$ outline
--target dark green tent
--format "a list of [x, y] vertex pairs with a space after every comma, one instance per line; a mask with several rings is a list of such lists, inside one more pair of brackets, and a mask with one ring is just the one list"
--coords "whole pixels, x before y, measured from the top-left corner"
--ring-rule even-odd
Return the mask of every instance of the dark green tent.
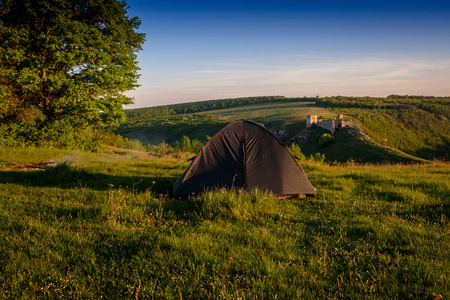
[[315, 194], [316, 190], [312, 185], [303, 171], [294, 158], [282, 143], [271, 133], [261, 125], [251, 121], [238, 121], [228, 125], [211, 138], [201, 150], [181, 177], [173, 184], [172, 195], [176, 197], [200, 193], [206, 190], [215, 188], [236, 186], [250, 189], [257, 188], [270, 191], [277, 195], [285, 196], [292, 195], [306, 195]]

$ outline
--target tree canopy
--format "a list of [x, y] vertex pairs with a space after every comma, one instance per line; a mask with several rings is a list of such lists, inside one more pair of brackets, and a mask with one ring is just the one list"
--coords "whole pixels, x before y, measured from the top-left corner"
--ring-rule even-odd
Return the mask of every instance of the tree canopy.
[[15, 140], [38, 141], [43, 137], [64, 139], [64, 135], [78, 131], [92, 125], [102, 126], [115, 125], [124, 120], [123, 104], [132, 104], [132, 99], [124, 95], [124, 92], [135, 88], [139, 77], [136, 52], [140, 50], [145, 38], [144, 34], [136, 32], [140, 25], [140, 19], [127, 14], [127, 5], [125, 1], [109, 0], [0, 0], [0, 140], [13, 135]]

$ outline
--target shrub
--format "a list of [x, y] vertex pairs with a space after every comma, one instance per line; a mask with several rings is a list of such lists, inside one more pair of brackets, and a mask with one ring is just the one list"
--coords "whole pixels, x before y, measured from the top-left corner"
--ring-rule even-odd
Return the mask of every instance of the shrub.
[[124, 148], [129, 149], [144, 151], [146, 151], [146, 147], [142, 145], [142, 143], [138, 140], [125, 138], [124, 141], [125, 141]]
[[300, 146], [294, 143], [288, 148], [288, 149], [294, 157], [300, 161], [304, 161], [306, 158], [304, 154], [302, 152]]
[[315, 156], [311, 155], [309, 159], [317, 162], [322, 163], [326, 160], [325, 154], [322, 154], [318, 152], [313, 155]]
[[180, 142], [178, 141], [176, 141], [173, 148], [174, 148], [175, 151], [180, 151], [181, 149]]
[[153, 151], [157, 154], [160, 155], [166, 155], [173, 152], [173, 149], [170, 144], [167, 143], [163, 141], [159, 145], [155, 146], [151, 145], [147, 145], [147, 151]]
[[96, 152], [101, 150], [101, 133], [96, 129], [90, 126], [76, 128], [68, 120], [59, 120], [48, 124], [39, 128], [37, 124], [32, 122], [12, 123], [7, 125], [3, 124], [0, 125], [0, 145], [9, 146], [24, 146], [53, 147], [63, 149], [74, 149], [87, 150]]
[[190, 151], [192, 150], [190, 138], [184, 135], [183, 136], [181, 144], [181, 149], [184, 151]]
[[335, 141], [335, 138], [329, 134], [325, 133], [319, 138], [318, 144], [320, 148], [327, 146], [331, 144]]
[[192, 141], [192, 145], [191, 148], [192, 152], [196, 153], [199, 152], [204, 145], [203, 143], [196, 139]]

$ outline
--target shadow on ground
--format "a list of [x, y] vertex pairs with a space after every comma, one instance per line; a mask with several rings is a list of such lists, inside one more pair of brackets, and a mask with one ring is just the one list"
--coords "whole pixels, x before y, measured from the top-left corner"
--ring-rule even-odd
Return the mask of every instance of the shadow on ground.
[[158, 194], [167, 194], [177, 177], [166, 177], [138, 176], [134, 177], [130, 176], [117, 176], [100, 173], [93, 173], [85, 170], [73, 168], [68, 165], [62, 164], [55, 167], [51, 167], [44, 170], [31, 170], [23, 171], [17, 170], [0, 172], [0, 184], [16, 184], [35, 187], [56, 187], [65, 189], [78, 188], [82, 187], [100, 191], [105, 190], [120, 188], [131, 190], [135, 192], [140, 193], [150, 190]]

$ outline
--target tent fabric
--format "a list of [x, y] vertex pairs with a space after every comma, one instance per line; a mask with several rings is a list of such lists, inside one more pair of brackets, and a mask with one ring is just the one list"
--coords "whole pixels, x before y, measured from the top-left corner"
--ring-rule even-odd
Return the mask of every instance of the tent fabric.
[[201, 193], [207, 190], [225, 187], [243, 187], [249, 189], [257, 188], [270, 191], [277, 195], [291, 195], [316, 194], [316, 190], [312, 185], [307, 177], [292, 155], [278, 139], [261, 125], [251, 121], [238, 121], [228, 125], [211, 138], [199, 152], [182, 176], [173, 184], [172, 193], [174, 197]]

